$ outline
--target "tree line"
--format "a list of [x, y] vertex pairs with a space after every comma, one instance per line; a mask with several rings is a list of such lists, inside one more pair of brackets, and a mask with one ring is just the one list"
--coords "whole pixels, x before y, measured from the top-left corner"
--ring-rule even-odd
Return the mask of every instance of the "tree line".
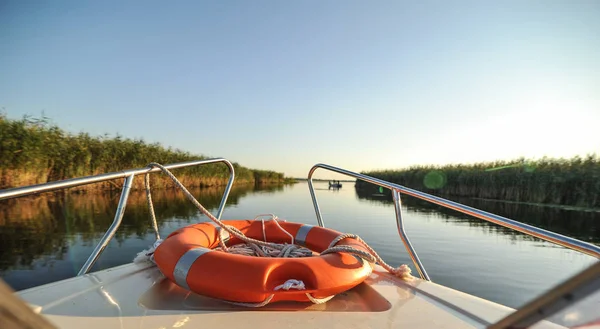
[[[178, 149], [163, 146], [157, 143], [148, 143], [141, 139], [132, 139], [119, 136], [93, 136], [84, 132], [72, 135], [51, 122], [47, 117], [39, 118], [25, 117], [16, 120], [7, 118], [5, 114], [0, 114], [0, 189], [42, 183], [70, 178], [124, 170], [146, 166], [149, 162], [158, 162], [163, 164], [204, 159], [209, 157], [194, 154]], [[229, 176], [229, 171], [224, 164], [212, 164], [178, 170], [174, 172], [184, 185], [195, 187], [217, 186], [226, 184]], [[258, 184], [288, 182], [283, 173], [265, 170], [252, 169], [233, 163], [236, 174], [236, 183], [253, 183]], [[153, 187], [169, 187], [173, 184], [164, 175], [153, 175]], [[97, 184], [88, 188], [107, 189], [118, 188], [120, 184], [111, 183]], [[143, 188], [143, 177], [137, 177], [133, 188]]]
[[[583, 157], [578, 156], [568, 159], [544, 158], [537, 160], [518, 159], [510, 161], [501, 161], [470, 164], [462, 164], [439, 166], [414, 166], [406, 169], [369, 171], [364, 174], [433, 194], [464, 197], [468, 197], [534, 203], [542, 203], [596, 208], [600, 206], [600, 157], [594, 154]], [[367, 188], [369, 184], [362, 182], [357, 182], [357, 188]]]

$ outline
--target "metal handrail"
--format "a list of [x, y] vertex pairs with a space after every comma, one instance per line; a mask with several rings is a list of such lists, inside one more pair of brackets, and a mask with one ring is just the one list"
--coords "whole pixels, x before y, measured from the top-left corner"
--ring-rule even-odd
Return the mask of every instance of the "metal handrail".
[[356, 173], [339, 168], [324, 164], [317, 164], [310, 169], [308, 176], [308, 184], [316, 215], [319, 226], [324, 227], [324, 224], [316, 196], [312, 180], [312, 176], [316, 169], [321, 168], [349, 176], [367, 181], [380, 186], [390, 188], [393, 192], [393, 198], [395, 206], [396, 221], [398, 232], [410, 257], [415, 265], [418, 272], [421, 278], [431, 282], [431, 280], [410, 241], [404, 227], [403, 221], [400, 195], [394, 187], [387, 182], [368, 176]]
[[[545, 293], [524, 305], [514, 312], [509, 314], [497, 322], [489, 326], [488, 329], [523, 328], [528, 328], [536, 323], [545, 319], [583, 300], [590, 295], [600, 289], [600, 261], [596, 263], [572, 277], [550, 289]], [[582, 326], [578, 328], [583, 328], [588, 326]]]
[[[121, 223], [134, 177], [138, 175], [162, 171], [157, 167], [146, 167], [144, 168], [132, 169], [123, 171], [71, 179], [23, 187], [12, 188], [0, 191], [0, 200], [13, 198], [45, 192], [58, 190], [101, 182], [121, 178], [125, 178], [119, 202], [115, 216], [111, 225], [84, 264], [78, 273], [78, 276], [88, 273], [91, 268], [100, 256], [117, 231]], [[235, 173], [233, 165], [228, 160], [221, 158], [213, 158], [215, 159], [198, 160], [165, 165], [168, 170], [181, 168], [222, 162], [227, 165], [230, 173], [229, 180], [222, 197], [217, 213], [215, 217], [220, 219], [224, 209], [229, 194], [235, 178]], [[157, 228], [157, 223], [153, 222], [153, 227]], [[158, 239], [159, 237], [158, 232], [155, 232]]]
[[308, 173], [308, 182], [309, 188], [315, 209], [317, 219], [319, 226], [324, 226], [322, 217], [317, 200], [312, 182], [312, 175], [319, 168], [325, 169], [352, 177], [392, 190], [396, 209], [397, 224], [399, 233], [409, 254], [423, 279], [430, 280], [424, 268], [406, 235], [403, 224], [400, 201], [400, 192], [435, 204], [467, 214], [489, 222], [497, 224], [540, 239], [560, 245], [569, 249], [575, 250], [600, 259], [600, 247], [592, 244], [526, 224], [484, 211], [409, 188], [366, 175], [357, 173], [340, 168], [325, 164], [315, 164]]

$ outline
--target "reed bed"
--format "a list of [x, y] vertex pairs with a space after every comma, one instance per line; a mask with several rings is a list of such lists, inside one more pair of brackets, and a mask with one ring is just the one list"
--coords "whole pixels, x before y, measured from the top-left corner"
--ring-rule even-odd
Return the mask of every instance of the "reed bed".
[[[208, 157], [201, 155], [197, 155], [178, 149], [168, 148], [156, 143], [147, 143], [141, 139], [129, 139], [118, 135], [114, 137], [104, 136], [92, 136], [88, 133], [70, 134], [53, 124], [46, 118], [39, 119], [28, 117], [18, 120], [12, 120], [0, 114], [0, 188], [5, 188], [42, 183], [58, 180], [146, 166], [150, 162], [169, 163], [203, 159]], [[229, 176], [228, 170], [224, 164], [214, 164], [178, 170], [174, 172], [186, 186], [196, 187], [217, 186], [226, 184]], [[278, 183], [287, 182], [284, 174], [272, 171], [251, 169], [234, 162], [237, 183]], [[169, 180], [161, 175], [153, 175], [153, 185], [159, 188], [173, 186]], [[86, 187], [86, 189], [112, 189], [120, 187], [120, 182], [110, 182]], [[143, 178], [137, 177], [134, 183], [134, 189], [143, 188]]]
[[[510, 161], [501, 161], [470, 164], [463, 164], [439, 166], [416, 166], [405, 169], [372, 171], [363, 173], [365, 174], [429, 193], [442, 195], [514, 201], [519, 202], [554, 204], [593, 208], [600, 207], [600, 157], [594, 154], [583, 157], [576, 157], [569, 159], [544, 158], [537, 160], [518, 159]], [[357, 182], [357, 188], [368, 188], [369, 183]]]

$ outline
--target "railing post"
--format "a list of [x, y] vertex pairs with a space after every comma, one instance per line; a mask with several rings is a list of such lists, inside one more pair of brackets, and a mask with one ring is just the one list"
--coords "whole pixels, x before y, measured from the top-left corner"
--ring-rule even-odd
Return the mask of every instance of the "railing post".
[[228, 161], [223, 161], [228, 167], [230, 171], [230, 177], [227, 185], [224, 191], [217, 213], [215, 217], [218, 219], [221, 219], [221, 216], [224, 210], [228, 197], [234, 181], [235, 177], [235, 171], [233, 165]]
[[398, 231], [407, 251], [416, 267], [422, 279], [429, 281], [431, 280], [424, 268], [413, 247], [404, 229], [401, 206], [400, 193], [386, 182], [363, 175], [357, 174], [343, 169], [337, 168], [322, 164], [317, 164], [311, 168], [308, 174], [308, 184], [316, 215], [319, 226], [324, 227], [322, 216], [320, 210], [314, 189], [312, 177], [317, 168], [321, 168], [326, 169], [360, 179], [367, 181], [380, 186], [390, 188], [392, 191], [394, 199], [397, 223]]
[[414, 264], [422, 279], [429, 281], [431, 280], [427, 273], [411, 243], [405, 231], [402, 214], [401, 201], [400, 193], [396, 189], [392, 189], [392, 192], [395, 208], [397, 227], [400, 236]]
[[119, 202], [113, 222], [103, 237], [85, 263], [82, 267], [77, 275], [80, 276], [88, 273], [108, 244], [116, 232], [120, 225], [123, 217], [128, 198], [131, 188], [132, 184], [135, 174], [130, 174], [125, 180]]
[[312, 174], [316, 168], [313, 168], [309, 174], [308, 183], [309, 189], [313, 203], [315, 210], [317, 220], [318, 224], [320, 227], [324, 227], [324, 225], [322, 217], [318, 203], [314, 189], [313, 183], [312, 180]]

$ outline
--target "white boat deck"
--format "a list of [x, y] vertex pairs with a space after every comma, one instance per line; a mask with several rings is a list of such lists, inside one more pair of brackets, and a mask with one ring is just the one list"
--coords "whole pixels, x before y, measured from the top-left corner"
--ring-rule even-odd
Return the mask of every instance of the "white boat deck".
[[[319, 305], [307, 303], [274, 303], [262, 308], [244, 308], [201, 296], [178, 287], [163, 277], [156, 266], [129, 264], [21, 291], [18, 295], [59, 328], [154, 328], [289, 328], [484, 328], [511, 313], [513, 309], [417, 278], [410, 282], [399, 280], [378, 266], [364, 283], [324, 304]], [[532, 328], [564, 328], [548, 322], [540, 322]]]

